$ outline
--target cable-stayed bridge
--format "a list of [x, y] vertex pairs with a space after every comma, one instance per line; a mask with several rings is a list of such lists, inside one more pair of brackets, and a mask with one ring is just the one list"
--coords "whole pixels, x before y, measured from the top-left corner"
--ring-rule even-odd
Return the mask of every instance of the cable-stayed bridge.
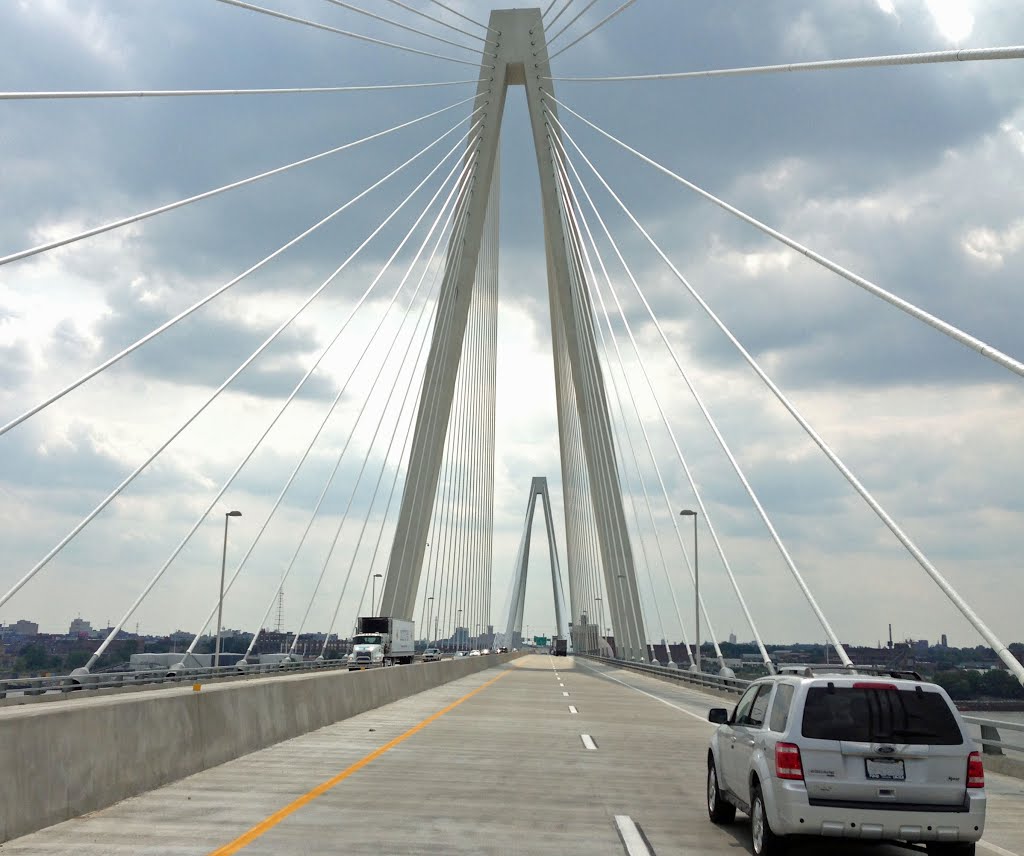
[[[679, 667], [721, 692], [735, 690], [721, 645], [721, 610], [741, 616], [768, 672], [774, 669], [761, 628], [768, 617], [747, 593], [746, 559], [737, 561], [704, 480], [685, 455], [697, 423], [678, 420], [678, 392], [689, 398], [762, 534], [759, 547], [777, 553], [778, 577], [794, 611], [808, 612], [842, 665], [852, 665], [843, 636], [855, 632], [851, 616], [830, 609], [717, 418], [705, 371], [692, 364], [671, 309], [666, 321], [664, 282], [688, 299], [915, 567], [913, 590], [938, 592], [1009, 672], [1024, 684], [1024, 666], [972, 600], [885, 502], [887, 487], [870, 488], [786, 391], [771, 359], [745, 343], [729, 323], [729, 311], [683, 272], [661, 225], [629, 198], [630, 181], [596, 153], [615, 151], [677, 191], [694, 195], [783, 248], [880, 301], [879, 309], [952, 340], [1013, 394], [1024, 367], [1015, 355], [955, 319], [940, 316], [684, 177], [677, 164], [651, 156], [643, 140], [614, 115], [598, 117], [575, 107], [570, 87], [685, 86], [685, 78], [825, 75], [887, 65], [990, 64], [1013, 68], [1024, 53], [1020, 45], [627, 75], [564, 75], [559, 57], [589, 39], [611, 38], [635, 0], [600, 9], [581, 0], [481, 16], [437, 2], [364, 9], [334, 0], [287, 10], [222, 0], [227, 12], [269, 21], [280, 33], [311, 32], [399, 55], [464, 66], [464, 79], [263, 89], [27, 90], [0, 93], [10, 114], [40, 106], [461, 90], [438, 109], [422, 109], [363, 136], [145, 209], [50, 229], [0, 257], [0, 269], [12, 294], [31, 287], [48, 269], [74, 284], [75, 253], [165, 217], [181, 217], [281, 174], [300, 175], [310, 165], [421, 136], [379, 174], [358, 166], [359, 188], [325, 214], [303, 211], [286, 239], [135, 335], [103, 339], [93, 359], [51, 373], [60, 380], [29, 398], [7, 401], [0, 443], [77, 418], [74, 403], [99, 388], [100, 408], [117, 381], [109, 380], [166, 342], [180, 343], [174, 359], [191, 387], [185, 410], [131, 432], [121, 413], [109, 413], [133, 462], [99, 490], [82, 488], [64, 525], [29, 564], [7, 567], [0, 609], [16, 609], [22, 599], [78, 585], [68, 567], [139, 563], [110, 532], [111, 515], [167, 502], [167, 517], [189, 519], [153, 564], [106, 582], [102, 597], [118, 614], [83, 666], [40, 688], [53, 688], [38, 710], [55, 714], [85, 702], [115, 716], [131, 700], [110, 670], [113, 648], [140, 615], [154, 615], [214, 534], [220, 549], [221, 588], [205, 585], [187, 600], [195, 632], [174, 671], [193, 681], [196, 648], [216, 632], [218, 651], [224, 608], [246, 622], [253, 637], [241, 665], [203, 670], [195, 688], [174, 688], [144, 693], [172, 735], [188, 717], [177, 706], [232, 705], [232, 692], [256, 693], [290, 709], [286, 728], [234, 749], [202, 753], [180, 776], [326, 724], [301, 708], [322, 706], [340, 721], [299, 750], [307, 784], [268, 785], [267, 800], [287, 792], [297, 801], [262, 812], [242, 812], [226, 827], [231, 801], [219, 805], [216, 824], [196, 830], [187, 845], [203, 852], [298, 851], [305, 806], [323, 794], [344, 802], [347, 779], [440, 721], [468, 717], [449, 738], [476, 741], [495, 766], [512, 764], [538, 711], [552, 745], [522, 760], [517, 789], [561, 776], [559, 739], [589, 715], [604, 728], [610, 742], [584, 788], [603, 792], [608, 772], [633, 763], [641, 779], [660, 762], [658, 748], [681, 720], [700, 718], [701, 694], [579, 657], [563, 674], [541, 659], [442, 665], [426, 685], [398, 671], [371, 676], [330, 674], [331, 639], [350, 637], [361, 614], [414, 620], [422, 644], [464, 649], [523, 644], [531, 531], [537, 497], [542, 498], [556, 633], [579, 655], [612, 655], [624, 665], [653, 661], [655, 645], [677, 637], [683, 653]], [[506, 99], [524, 91], [529, 133], [513, 145], [532, 151], [538, 171], [560, 487], [554, 507], [534, 470], [514, 473], [515, 496], [496, 497], [501, 179]], [[630, 803], [626, 790], [606, 791], [615, 824], [581, 823], [575, 843], [538, 837], [522, 853], [604, 848], [618, 837], [659, 852], [717, 852], [729, 840], [698, 816], [707, 727], [689, 721], [684, 763], [697, 770], [696, 809], [684, 819], [663, 812], [679, 801], [672, 788], [694, 786], [660, 770], [651, 799], [666, 804], [643, 823], [648, 842], [631, 826], [647, 798]], [[257, 296], [260, 342], [211, 384], [203, 353], [220, 342], [183, 338], [190, 324], [251, 310], [238, 295], [250, 283], [263, 283]], [[203, 495], [161, 496], [145, 486], [183, 444], [208, 442], [219, 465], [197, 475]], [[352, 851], [436, 852], [445, 845], [392, 830], [387, 786], [366, 805], [383, 815], [348, 841]], [[301, 592], [293, 634], [276, 666], [293, 666], [301, 675], [260, 672], [254, 649], [283, 592]], [[311, 290], [274, 271], [286, 254], [312, 240], [345, 249]], [[391, 702], [386, 735], [346, 764], [314, 773], [331, 741], [350, 741], [370, 709]], [[495, 501], [517, 507], [529, 487], [526, 521], [516, 557], [495, 549]], [[198, 777], [242, 800], [252, 771], [243, 759]], [[279, 475], [272, 488], [231, 524], [269, 454]], [[391, 770], [391, 791], [447, 762], [437, 754]], [[355, 709], [333, 707], [302, 681], [331, 681], [332, 694], [366, 697]], [[342, 10], [388, 32], [380, 38], [329, 22]], [[243, 396], [268, 377], [285, 382], [258, 409]], [[996, 787], [995, 832], [1010, 846], [1016, 835]], [[141, 846], [136, 838], [117, 845], [100, 819], [96, 853]], [[173, 813], [162, 790], [146, 797], [148, 816]], [[628, 722], [649, 725], [650, 745], [630, 743]], [[323, 817], [313, 821], [316, 836], [348, 835]], [[133, 284], [159, 305], [161, 287], [147, 280]], [[23, 845], [59, 849], [63, 831]], [[974, 242], [1012, 254], [1011, 238]], [[519, 724], [497, 742], [504, 710]], [[638, 247], [659, 265], [657, 274], [637, 264]], [[300, 637], [316, 634], [320, 649], [300, 651]], [[132, 794], [175, 779], [139, 780]], [[8, 540], [25, 552], [12, 514]], [[79, 813], [102, 806], [64, 798]], [[304, 359], [298, 365], [281, 346], [290, 342]], [[698, 592], [728, 593], [729, 607]], [[29, 469], [19, 500], [36, 488]], [[582, 752], [602, 752], [586, 733]], [[228, 539], [242, 537], [228, 566]], [[494, 838], [489, 852], [514, 852]], [[21, 714], [12, 704], [3, 711], [11, 723]], [[466, 773], [468, 795], [482, 784]]]

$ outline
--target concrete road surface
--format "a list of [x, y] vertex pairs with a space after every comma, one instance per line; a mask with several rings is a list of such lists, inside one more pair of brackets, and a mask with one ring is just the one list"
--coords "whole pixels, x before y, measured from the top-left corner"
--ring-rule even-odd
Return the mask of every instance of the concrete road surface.
[[[742, 814], [731, 827], [719, 828], [708, 823], [704, 799], [708, 708], [721, 702], [675, 684], [579, 659], [531, 655], [241, 758], [87, 816], [0, 845], [1, 856], [30, 854], [164, 854], [168, 856], [287, 854], [529, 854], [735, 856], [751, 852], [749, 824]], [[989, 826], [979, 855], [1024, 856], [1024, 781], [989, 774]], [[799, 853], [847, 856], [905, 856], [910, 850], [830, 841], [801, 847]]]

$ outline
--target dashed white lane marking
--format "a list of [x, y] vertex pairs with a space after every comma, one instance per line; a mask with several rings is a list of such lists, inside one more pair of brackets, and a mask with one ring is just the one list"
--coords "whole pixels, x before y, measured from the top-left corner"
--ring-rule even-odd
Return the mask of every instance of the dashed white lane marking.
[[577, 714], [578, 712], [577, 708], [575, 706], [571, 705], [570, 705], [568, 709], [571, 714]]
[[629, 816], [621, 815], [616, 815], [614, 820], [628, 856], [651, 856], [651, 851], [633, 820]]
[[977, 843], [982, 847], [1000, 856], [1018, 856], [1018, 854], [994, 844], [982, 840]]
[[567, 697], [569, 696], [569, 692], [567, 691], [563, 691], [562, 695], [565, 697]]
[[581, 734], [581, 739], [584, 747], [589, 750], [595, 750], [598, 748], [595, 742], [591, 736], [587, 734]]
[[[678, 711], [707, 724], [711, 725], [705, 717], [693, 713], [651, 693], [645, 691], [627, 683], [605, 672], [594, 669], [590, 669], [595, 673], [612, 680], [666, 705]], [[1010, 854], [1010, 856], [1016, 856], [1016, 854]]]
[[559, 685], [562, 687], [564, 687], [564, 683], [563, 682], [559, 682]]

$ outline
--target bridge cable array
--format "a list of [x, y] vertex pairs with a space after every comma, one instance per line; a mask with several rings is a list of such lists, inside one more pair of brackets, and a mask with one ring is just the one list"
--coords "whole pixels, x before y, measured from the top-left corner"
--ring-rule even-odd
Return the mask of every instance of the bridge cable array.
[[[801, 414], [672, 262], [623, 202], [553, 113], [549, 111], [548, 115], [561, 135], [567, 139], [601, 184], [701, 308], [738, 351], [742, 357], [806, 433], [952, 602], [979, 632], [1015, 676], [1024, 683], [1024, 669], [1001, 640], [994, 634], [909, 537], [896, 523]], [[786, 559], [789, 567], [843, 662], [849, 665], [849, 659], [777, 535], [751, 488], [748, 492]], [[637, 292], [691, 391], [696, 394], [648, 302], [637, 286]], [[731, 461], [735, 461], [717, 430], [713, 428]], [[735, 469], [747, 488], [748, 483], [735, 463]], [[711, 425], [710, 415], [703, 406], [702, 410]], [[550, 95], [553, 103], [560, 103]]]
[[[102, 654], [188, 542], [248, 462], [320, 364], [340, 338], [357, 312], [380, 282], [379, 274], [361, 295], [328, 345], [323, 349], [268, 425], [255, 444], [238, 465], [185, 536], [116, 625], [85, 666], [87, 671]], [[218, 389], [210, 400], [221, 392], [277, 338], [342, 272], [433, 176], [473, 131], [469, 131], [382, 222], [306, 300]], [[416, 222], [413, 229], [418, 225], [436, 198], [436, 194]], [[400, 249], [411, 235], [411, 229], [399, 248]], [[396, 254], [397, 250], [388, 262], [388, 267]]]
[[388, 24], [409, 32], [424, 36], [442, 43], [479, 54], [482, 53], [481, 49], [459, 43], [414, 27], [409, 26], [361, 8], [340, 0], [325, 0], [334, 5]]
[[[766, 666], [772, 668], [770, 658], [722, 546], [709, 511], [680, 447], [642, 356], [634, 334], [580, 202], [565, 170], [565, 160], [561, 147], [555, 147], [555, 154], [562, 176], [562, 185], [576, 210], [598, 263], [611, 298], [614, 302], [623, 328], [629, 340], [639, 368], [673, 447], [680, 465], [694, 494], [719, 556]], [[660, 485], [668, 514], [672, 522], [678, 544], [692, 583], [695, 579], [694, 569], [683, 541], [676, 512], [668, 494], [654, 450], [627, 379], [624, 383], [636, 413], [654, 471]], [[594, 276], [592, 289], [600, 304], [623, 377], [627, 377], [624, 362], [613, 330], [609, 312], [600, 287], [600, 279]], [[605, 236], [631, 281], [635, 279], [618, 246], [585, 187], [580, 185], [598, 220]], [[701, 597], [701, 611], [710, 628], [712, 622]], [[670, 586], [670, 591], [675, 602], [675, 589]], [[676, 601], [677, 615], [680, 610]]]
[[[46, 565], [157, 458], [162, 452], [196, 420], [199, 416], [253, 361], [275, 341], [286, 328], [331, 282], [348, 262], [343, 265], [306, 300], [289, 320], [283, 324], [209, 396], [205, 403], [178, 427], [143, 463], [139, 465], [127, 476], [84, 518], [74, 527], [10, 589], [0, 599], [0, 607], [5, 603]], [[461, 121], [398, 167], [285, 246], [289, 246], [329, 220], [387, 180], [458, 129], [464, 123]], [[9, 423], [12, 427], [43, 407], [38, 405], [33, 411]], [[153, 337], [152, 333], [121, 353], [129, 352]], [[97, 374], [99, 370], [94, 370], [87, 375], [86, 379]], [[256, 268], [250, 268], [243, 276]], [[272, 257], [268, 256], [260, 265]], [[105, 366], [112, 363], [108, 360]], [[397, 213], [397, 208], [391, 216]], [[166, 324], [160, 330], [166, 329]]]
[[[345, 380], [341, 385], [331, 405], [293, 470], [256, 535], [225, 586], [225, 595], [228, 594], [252, 554], [306, 461], [328, 424], [342, 398], [385, 323], [389, 314], [385, 311], [381, 316], [374, 330]], [[294, 559], [288, 565], [260, 621], [259, 626], [254, 634], [254, 643], [277, 599], [277, 592], [282, 589], [294, 564]], [[191, 654], [216, 613], [217, 605], [215, 602], [209, 614], [187, 649], [187, 653]], [[346, 441], [327, 485], [324, 489], [313, 513], [314, 519], [320, 507], [348, 446]], [[422, 284], [422, 277], [401, 321], [400, 329], [404, 326]], [[433, 262], [441, 239], [440, 236], [425, 270], [429, 269]], [[379, 371], [370, 388], [370, 395], [375, 390], [380, 379]], [[429, 304], [429, 296], [425, 299], [424, 308]], [[358, 544], [353, 554], [353, 561], [358, 550]], [[388, 309], [395, 303], [393, 297]], [[253, 645], [245, 655], [251, 654]], [[392, 341], [392, 349], [398, 340]], [[385, 463], [389, 457], [385, 454]], [[367, 518], [372, 508], [372, 501]]]
[[451, 62], [476, 67], [479, 63], [450, 56], [435, 53], [358, 34], [314, 21], [291, 15], [238, 0], [214, 0], [218, 2], [310, 27], [375, 45], [394, 49], [422, 56], [445, 60]]
[[[494, 393], [496, 362], [497, 282], [500, 165], [496, 163], [491, 189], [479, 188], [489, 194], [482, 243], [443, 456], [442, 475], [437, 484], [430, 534], [419, 591], [421, 637], [435, 640], [450, 638], [463, 645], [460, 628], [465, 630], [465, 640], [478, 639], [490, 624], [494, 471]], [[438, 632], [430, 635], [432, 617]], [[458, 270], [458, 263], [448, 269]]]

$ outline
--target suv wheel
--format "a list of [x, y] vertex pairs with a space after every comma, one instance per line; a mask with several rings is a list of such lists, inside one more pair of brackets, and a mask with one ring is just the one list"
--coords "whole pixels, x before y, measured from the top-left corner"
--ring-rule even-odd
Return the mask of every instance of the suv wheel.
[[771, 829], [767, 816], [763, 797], [760, 786], [755, 784], [752, 789], [751, 796], [751, 822], [754, 856], [778, 856], [786, 851], [786, 847], [784, 838], [775, 834]]
[[975, 856], [976, 846], [974, 843], [930, 843], [926, 845], [928, 856]]
[[713, 758], [709, 757], [707, 783], [707, 800], [709, 819], [716, 824], [725, 824], [732, 823], [735, 819], [736, 809], [734, 805], [723, 799], [718, 786], [717, 773]]

